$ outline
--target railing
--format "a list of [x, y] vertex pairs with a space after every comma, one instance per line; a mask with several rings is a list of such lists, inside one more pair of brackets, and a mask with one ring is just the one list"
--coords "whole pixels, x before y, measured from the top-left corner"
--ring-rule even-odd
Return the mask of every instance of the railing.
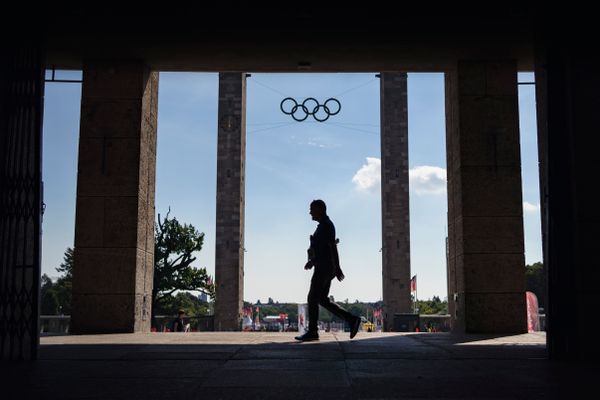
[[[69, 333], [70, 319], [70, 315], [42, 315], [40, 318], [40, 336], [67, 334]], [[450, 315], [419, 315], [419, 327], [421, 331], [427, 331], [428, 326], [432, 326], [437, 331], [446, 331], [450, 329]], [[214, 316], [209, 315], [207, 316], [184, 317], [185, 323], [190, 323], [190, 329], [192, 332], [201, 331], [214, 331]], [[174, 316], [155, 316], [152, 332], [170, 332], [172, 323], [176, 317]], [[323, 323], [323, 329], [338, 330], [344, 330], [344, 323]], [[546, 314], [539, 314], [539, 331], [546, 331]]]
[[[206, 315], [204, 316], [198, 316], [184, 317], [184, 323], [190, 323], [190, 332], [214, 331], [214, 315]], [[173, 321], [178, 317], [174, 316], [166, 316], [163, 315], [159, 316], [155, 316], [153, 321], [152, 332], [171, 332]]]
[[69, 334], [70, 319], [70, 315], [41, 315], [40, 318], [40, 336], [52, 335]]
[[[69, 334], [70, 319], [70, 315], [42, 315], [40, 318], [40, 335], [43, 336]], [[192, 332], [199, 331], [214, 331], [214, 316], [205, 316], [185, 317], [184, 319], [186, 323], [190, 323], [190, 329]], [[169, 332], [176, 316], [155, 316], [152, 332]]]
[[451, 330], [451, 316], [448, 314], [419, 314], [419, 330], [422, 332], [447, 332]]

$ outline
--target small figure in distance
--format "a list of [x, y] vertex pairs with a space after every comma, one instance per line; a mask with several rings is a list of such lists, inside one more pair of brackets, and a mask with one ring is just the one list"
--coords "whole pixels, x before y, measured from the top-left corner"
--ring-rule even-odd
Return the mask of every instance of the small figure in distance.
[[173, 321], [172, 326], [172, 332], [185, 332], [186, 330], [186, 325], [184, 322], [185, 313], [181, 308], [178, 312], [178, 317]]

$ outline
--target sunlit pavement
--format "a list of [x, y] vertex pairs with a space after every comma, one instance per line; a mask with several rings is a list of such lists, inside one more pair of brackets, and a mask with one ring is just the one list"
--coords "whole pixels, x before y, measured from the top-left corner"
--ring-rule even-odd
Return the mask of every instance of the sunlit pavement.
[[1, 363], [2, 399], [79, 399], [328, 399], [448, 398], [505, 399], [570, 398], [587, 388], [593, 388], [599, 375], [597, 366], [552, 362], [547, 359], [544, 333], [504, 336], [477, 335], [455, 336], [445, 333], [360, 333], [351, 341], [348, 333], [321, 333], [319, 342], [298, 343], [294, 339], [295, 333], [204, 332], [200, 333], [156, 333], [42, 337], [38, 362]]

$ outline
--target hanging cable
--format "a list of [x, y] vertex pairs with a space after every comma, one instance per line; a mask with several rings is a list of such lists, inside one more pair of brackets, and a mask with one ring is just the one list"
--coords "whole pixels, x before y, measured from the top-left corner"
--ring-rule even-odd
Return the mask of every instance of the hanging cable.
[[344, 91], [332, 97], [340, 97], [352, 91], [356, 90], [360, 88], [368, 85], [372, 83], [373, 82], [378, 80], [378, 78], [372, 78], [372, 79], [364, 83], [357, 86]]
[[249, 133], [253, 133], [270, 130], [284, 127], [285, 126], [293, 124], [293, 122], [287, 122], [279, 124], [279, 125], [266, 128], [258, 129], [246, 132], [249, 134]]
[[271, 87], [257, 80], [253, 77], [251, 80], [251, 82], [253, 82], [270, 90], [285, 97], [287, 97], [287, 95], [278, 90]]
[[328, 125], [332, 125], [346, 129], [357, 131], [361, 132], [366, 133], [377, 135], [379, 134], [379, 132], [375, 132], [353, 127], [348, 126], [344, 126], [343, 123], [329, 122], [324, 124]]

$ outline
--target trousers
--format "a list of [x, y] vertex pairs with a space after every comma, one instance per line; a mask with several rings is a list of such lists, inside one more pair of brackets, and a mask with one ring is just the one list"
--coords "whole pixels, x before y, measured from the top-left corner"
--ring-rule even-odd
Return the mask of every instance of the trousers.
[[329, 294], [332, 278], [315, 273], [311, 280], [311, 284], [308, 296], [308, 305], [309, 323], [308, 332], [316, 333], [318, 330], [319, 304], [320, 305], [335, 315], [349, 323], [352, 323], [356, 317], [329, 299]]

